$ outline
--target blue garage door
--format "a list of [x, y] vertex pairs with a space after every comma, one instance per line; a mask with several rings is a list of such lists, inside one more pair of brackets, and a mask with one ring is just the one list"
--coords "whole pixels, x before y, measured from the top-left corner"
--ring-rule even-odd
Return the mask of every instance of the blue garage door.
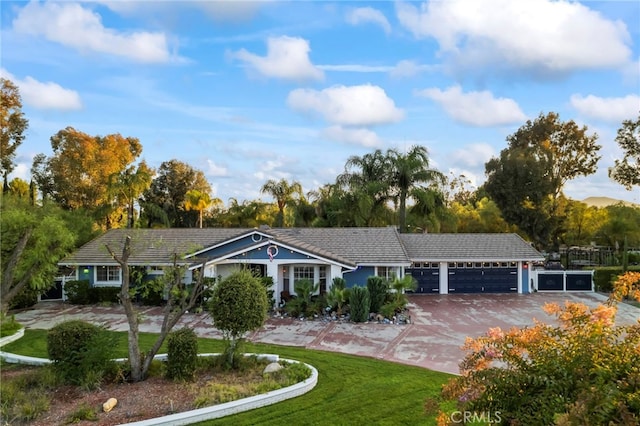
[[417, 262], [411, 265], [413, 267], [405, 269], [405, 274], [410, 275], [417, 281], [417, 288], [415, 293], [419, 294], [423, 293], [430, 294], [439, 294], [439, 283], [440, 279], [439, 268], [439, 263], [427, 263]]
[[518, 276], [516, 262], [450, 262], [448, 270], [448, 289], [449, 293], [504, 293], [517, 292], [518, 288], [517, 278]]

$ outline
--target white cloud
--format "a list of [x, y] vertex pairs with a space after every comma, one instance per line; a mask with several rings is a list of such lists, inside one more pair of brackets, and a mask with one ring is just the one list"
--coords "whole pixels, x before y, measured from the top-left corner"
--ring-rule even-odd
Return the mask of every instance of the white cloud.
[[392, 67], [383, 65], [379, 66], [364, 65], [358, 64], [341, 64], [337, 65], [318, 65], [319, 69], [327, 71], [349, 72], [366, 73], [381, 73], [393, 71]]
[[535, 1], [489, 0], [449, 0], [421, 3], [420, 8], [408, 3], [398, 3], [396, 9], [398, 18], [402, 25], [419, 38], [433, 37], [438, 41], [442, 53], [448, 55], [453, 62], [466, 68], [500, 64], [504, 67], [526, 70], [541, 74], [566, 73], [577, 69], [622, 67], [629, 62], [631, 53], [631, 38], [624, 23], [606, 19], [599, 13], [577, 2], [543, 0]]
[[438, 67], [433, 65], [429, 65], [419, 64], [413, 61], [409, 60], [402, 60], [397, 63], [390, 71], [390, 76], [395, 78], [412, 77], [426, 71], [431, 71]]
[[522, 121], [527, 118], [518, 105], [513, 99], [507, 98], [495, 98], [491, 92], [487, 91], [475, 91], [463, 93], [461, 87], [456, 85], [449, 88], [443, 91], [437, 88], [433, 88], [427, 89], [417, 92], [418, 95], [426, 97], [434, 101], [440, 105], [450, 117], [459, 122], [479, 127], [503, 125]]
[[382, 146], [382, 142], [376, 133], [368, 129], [362, 128], [347, 128], [337, 125], [326, 128], [322, 133], [324, 136], [332, 140], [360, 146], [375, 148]]
[[587, 117], [613, 123], [621, 124], [623, 120], [633, 119], [638, 116], [640, 109], [640, 95], [631, 94], [624, 97], [612, 97], [606, 98], [590, 95], [584, 97], [578, 94], [573, 94], [570, 99], [571, 104], [578, 112]]
[[40, 3], [36, 1], [32, 1], [23, 8], [13, 22], [13, 27], [16, 32], [37, 36], [43, 36], [47, 39], [83, 51], [91, 51], [126, 57], [135, 61], [149, 63], [157, 63], [166, 62], [171, 59], [165, 34], [141, 31], [122, 33], [104, 27], [100, 15], [76, 3], [56, 2]]
[[213, 161], [209, 159], [207, 161], [207, 170], [206, 174], [213, 177], [220, 177], [227, 176], [228, 174], [228, 170], [226, 167], [218, 165]]
[[355, 86], [334, 86], [320, 91], [309, 89], [296, 89], [289, 93], [286, 103], [294, 110], [319, 114], [329, 123], [350, 126], [366, 126], [398, 122], [404, 117], [403, 111], [397, 108], [393, 100], [387, 96], [384, 90], [380, 87], [366, 84]]
[[347, 22], [353, 25], [358, 25], [364, 23], [373, 23], [379, 25], [388, 35], [391, 31], [391, 27], [387, 19], [382, 12], [376, 9], [369, 7], [363, 7], [351, 10], [347, 15]]
[[79, 95], [76, 91], [64, 88], [58, 84], [53, 82], [40, 82], [29, 76], [20, 80], [4, 69], [0, 68], [0, 76], [14, 82], [18, 87], [24, 104], [32, 107], [38, 109], [67, 110], [78, 110], [82, 108], [82, 103]]
[[308, 41], [301, 38], [283, 36], [281, 37], [272, 37], [267, 40], [267, 55], [263, 57], [249, 52], [244, 49], [236, 52], [232, 53], [232, 57], [243, 61], [260, 74], [269, 77], [300, 81], [309, 80], [322, 80], [324, 77], [323, 72], [312, 64], [309, 58], [310, 47]]
[[490, 160], [495, 155], [495, 151], [491, 145], [484, 143], [477, 143], [464, 146], [463, 148], [455, 150], [450, 156], [452, 163], [461, 166], [475, 168], [480, 167], [484, 168], [484, 164]]

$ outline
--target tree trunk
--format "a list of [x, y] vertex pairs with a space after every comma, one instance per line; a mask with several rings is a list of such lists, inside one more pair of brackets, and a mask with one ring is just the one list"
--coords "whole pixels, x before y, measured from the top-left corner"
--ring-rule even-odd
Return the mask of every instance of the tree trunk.
[[[6, 268], [2, 277], [2, 282], [0, 286], [0, 291], [2, 301], [0, 305], [0, 312], [5, 315], [8, 310], [9, 302], [28, 284], [29, 280], [24, 278], [18, 283], [14, 283], [14, 277], [18, 263], [23, 253], [32, 234], [33, 229], [29, 228], [24, 232], [13, 251], [10, 258], [7, 262]], [[28, 278], [31, 274], [29, 272], [27, 276]]]
[[107, 249], [113, 258], [120, 265], [122, 272], [122, 284], [119, 296], [125, 311], [129, 325], [128, 338], [128, 347], [129, 361], [131, 372], [131, 382], [137, 382], [143, 380], [141, 355], [139, 347], [139, 324], [137, 312], [134, 307], [129, 291], [130, 285], [130, 274], [128, 264], [128, 260], [131, 253], [131, 237], [127, 235], [124, 245], [121, 257], [118, 257], [108, 245]]
[[405, 233], [406, 231], [406, 204], [407, 192], [403, 190], [402, 190], [400, 194], [399, 218], [399, 232], [401, 233]]

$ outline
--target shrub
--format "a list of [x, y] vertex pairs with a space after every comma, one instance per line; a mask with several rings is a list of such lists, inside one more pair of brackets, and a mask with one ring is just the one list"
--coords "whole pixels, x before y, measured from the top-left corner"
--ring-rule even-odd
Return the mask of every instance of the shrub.
[[166, 373], [167, 377], [174, 380], [190, 380], [194, 378], [198, 363], [198, 347], [197, 336], [193, 330], [186, 328], [181, 329], [171, 332], [168, 337], [168, 341], [167, 345], [168, 349], [167, 368]]
[[297, 295], [289, 301], [284, 307], [291, 316], [303, 316], [307, 317], [312, 316], [314, 312], [312, 304], [312, 296], [318, 291], [319, 283], [313, 284], [311, 280], [304, 279], [296, 282], [294, 286], [294, 290]]
[[372, 276], [367, 278], [367, 289], [369, 290], [370, 300], [370, 312], [379, 313], [382, 306], [385, 303], [388, 292], [388, 285], [386, 281], [383, 277], [376, 276]]
[[273, 288], [273, 277], [266, 276], [260, 278], [261, 282], [265, 289], [267, 297], [268, 303], [268, 308], [271, 310], [275, 307], [275, 299], [274, 297], [275, 291]]
[[41, 292], [39, 290], [35, 290], [27, 286], [18, 293], [15, 297], [10, 300], [9, 305], [9, 309], [23, 309], [28, 308], [34, 305], [38, 302], [38, 296]]
[[119, 297], [120, 287], [109, 286], [107, 287], [93, 287], [89, 289], [89, 298], [91, 304], [108, 303], [119, 303]]
[[97, 387], [108, 374], [117, 374], [117, 367], [112, 359], [114, 354], [115, 342], [115, 336], [108, 333], [106, 329], [80, 320], [70, 320], [54, 326], [47, 334], [47, 350], [50, 358], [54, 363], [54, 367], [62, 379], [66, 383], [77, 385], [90, 389]]
[[90, 298], [89, 293], [90, 285], [89, 280], [76, 280], [72, 281], [68, 281], [64, 284], [64, 288], [67, 298], [70, 303], [83, 305], [90, 304]]
[[368, 320], [369, 312], [370, 300], [369, 291], [367, 287], [354, 286], [356, 287], [351, 288], [351, 292], [349, 300], [350, 306], [350, 310], [351, 320], [355, 322], [365, 322]]

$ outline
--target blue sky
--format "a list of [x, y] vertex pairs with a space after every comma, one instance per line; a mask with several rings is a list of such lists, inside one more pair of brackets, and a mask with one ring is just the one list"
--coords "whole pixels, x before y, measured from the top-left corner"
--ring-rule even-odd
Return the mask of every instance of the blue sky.
[[436, 2], [346, 1], [173, 2], [169, 1], [19, 2], [1, 1], [1, 75], [18, 83], [23, 99], [23, 109], [30, 123], [27, 137], [18, 150], [16, 176], [28, 180], [32, 157], [39, 153], [51, 154], [50, 137], [68, 125], [95, 136], [116, 133], [141, 139], [143, 157], [152, 168], [175, 158], [205, 172], [215, 195], [227, 203], [232, 196], [238, 200], [270, 199], [258, 190], [269, 179], [297, 180], [306, 192], [336, 179], [348, 157], [388, 148], [406, 149], [418, 143], [427, 147], [433, 167], [447, 174], [466, 175], [476, 186], [484, 182], [484, 163], [507, 146], [504, 138], [541, 113], [558, 112], [562, 121], [573, 120], [599, 135], [602, 156], [597, 174], [569, 182], [564, 191], [569, 197], [606, 196], [640, 203], [640, 190], [627, 191], [607, 178], [607, 170], [621, 154], [613, 139], [623, 120], [636, 118], [640, 109], [640, 1], [449, 0]]

